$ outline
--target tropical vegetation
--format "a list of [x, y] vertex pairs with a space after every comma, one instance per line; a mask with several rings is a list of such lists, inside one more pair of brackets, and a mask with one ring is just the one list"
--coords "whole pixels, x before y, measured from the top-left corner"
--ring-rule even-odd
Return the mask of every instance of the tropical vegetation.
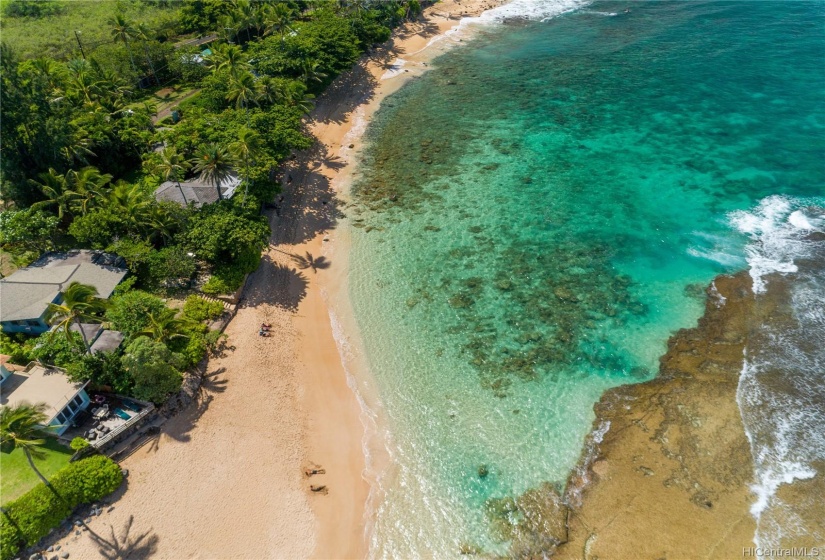
[[[57, 329], [37, 337], [0, 333], [0, 351], [19, 364], [34, 359], [65, 368], [71, 380], [160, 403], [180, 386], [183, 372], [198, 363], [221, 336], [206, 326], [223, 312], [223, 306], [198, 294], [232, 294], [258, 265], [271, 231], [260, 209], [278, 193], [280, 165], [295, 152], [313, 145], [303, 123], [317, 96], [370, 47], [389, 38], [391, 28], [420, 11], [418, 0], [119, 0], [115, 2], [52, 0], [0, 0], [2, 39], [0, 46], [0, 152], [0, 255], [21, 268], [45, 252], [75, 249], [104, 250], [124, 258], [131, 274], [106, 302], [89, 285], [73, 284], [65, 288], [62, 301], [49, 307], [47, 318]], [[2, 559], [13, 557], [21, 544], [32, 544], [63, 520], [76, 505], [99, 499], [120, 485], [120, 469], [102, 456], [71, 463], [50, 480], [54, 493], [44, 483], [7, 505], [2, 516]], [[91, 355], [85, 333], [72, 327], [90, 321], [123, 332], [125, 342], [114, 352]], [[42, 438], [19, 421], [4, 439], [26, 457], [36, 458]], [[212, 186], [219, 201], [199, 207], [186, 197], [182, 183], [195, 177]], [[167, 180], [178, 190], [184, 205], [155, 199], [154, 191]], [[228, 198], [219, 185], [238, 176], [242, 185]], [[169, 306], [169, 296], [187, 299], [181, 310]]]
[[21, 547], [33, 545], [68, 517], [77, 506], [95, 502], [115, 491], [122, 483], [123, 475], [119, 466], [109, 458], [100, 454], [68, 464], [51, 478], [49, 487], [42, 483], [20, 497], [4, 505], [3, 514], [0, 518], [0, 560], [11, 560]]
[[[16, 451], [22, 452], [31, 470], [44, 485], [50, 488], [50, 483], [34, 462], [34, 459], [45, 460], [49, 455], [47, 451], [48, 447], [47, 433], [44, 427], [48, 419], [45, 413], [47, 406], [42, 403], [33, 404], [23, 403], [13, 406], [6, 406], [0, 409], [0, 452], [10, 455]], [[7, 474], [14, 476], [13, 472]], [[6, 473], [2, 478], [6, 479]]]

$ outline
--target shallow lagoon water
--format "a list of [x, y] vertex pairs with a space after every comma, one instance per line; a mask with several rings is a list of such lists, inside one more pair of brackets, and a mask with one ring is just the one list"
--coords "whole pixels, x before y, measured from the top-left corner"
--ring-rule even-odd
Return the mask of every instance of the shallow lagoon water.
[[823, 133], [825, 129], [823, 2], [775, 3], [664, 2], [638, 3], [598, 2], [547, 20], [492, 26], [437, 60], [434, 69], [386, 100], [367, 133], [368, 143], [354, 191], [350, 294], [388, 426], [387, 446], [395, 467], [381, 480], [371, 538], [372, 557], [456, 557], [462, 545], [503, 553], [508, 543], [495, 541], [484, 507], [489, 498], [520, 494], [546, 480], [563, 487], [593, 420], [592, 405], [607, 387], [650, 379], [673, 331], [694, 325], [703, 308], [704, 290], [715, 275], [748, 267], [747, 236], [731, 225], [732, 212], [752, 209], [770, 195], [806, 199], [825, 194]]

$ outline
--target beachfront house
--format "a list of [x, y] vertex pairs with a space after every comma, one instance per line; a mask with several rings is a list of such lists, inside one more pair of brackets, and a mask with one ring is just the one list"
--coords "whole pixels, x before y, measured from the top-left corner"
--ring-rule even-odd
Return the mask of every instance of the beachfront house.
[[85, 390], [86, 382], [72, 382], [66, 376], [64, 371], [57, 368], [51, 368], [35, 363], [33, 363], [21, 371], [12, 371], [0, 386], [0, 406], [12, 407], [25, 402], [30, 404], [45, 403], [47, 407], [45, 412], [47, 419], [46, 426], [57, 435], [62, 435], [71, 425], [73, 419], [90, 404], [90, 399]]
[[60, 303], [63, 299], [61, 293], [73, 282], [91, 285], [97, 289], [99, 298], [108, 298], [127, 273], [125, 262], [121, 257], [97, 251], [80, 250], [66, 253], [47, 253], [34, 263], [0, 280], [0, 325], [5, 333], [25, 333], [33, 335], [41, 334], [51, 328], [44, 319], [50, 303]]
[[197, 177], [179, 184], [175, 181], [167, 181], [161, 184], [154, 192], [155, 199], [159, 201], [171, 201], [183, 206], [193, 204], [198, 207], [218, 201], [218, 188], [220, 189], [221, 197], [225, 199], [231, 198], [242, 181], [236, 174], [231, 174], [220, 181], [217, 187], [211, 183], [206, 182]]

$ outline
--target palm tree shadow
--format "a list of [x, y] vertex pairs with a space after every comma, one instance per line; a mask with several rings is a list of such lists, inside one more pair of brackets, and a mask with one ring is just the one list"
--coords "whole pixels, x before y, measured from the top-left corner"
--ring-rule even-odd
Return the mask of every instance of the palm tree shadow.
[[300, 270], [312, 269], [313, 273], [317, 273], [317, 270], [321, 270], [329, 268], [331, 264], [324, 256], [314, 257], [310, 252], [306, 252], [305, 255], [289, 254], [290, 258]]
[[119, 535], [116, 535], [114, 526], [110, 526], [112, 536], [108, 539], [94, 533], [89, 536], [97, 546], [101, 557], [110, 560], [139, 560], [151, 558], [156, 552], [159, 538], [151, 529], [137, 535], [131, 535], [135, 517], [131, 515]]
[[308, 284], [307, 279], [303, 273], [288, 266], [274, 261], [270, 255], [264, 255], [261, 264], [254, 274], [260, 277], [262, 281], [249, 282], [244, 293], [246, 304], [252, 307], [264, 305], [270, 305], [292, 311], [297, 310], [299, 304], [306, 296]]
[[226, 391], [227, 379], [219, 379], [218, 376], [226, 371], [226, 368], [222, 367], [206, 374], [203, 376], [201, 385], [199, 389], [199, 399], [209, 397], [216, 393], [222, 393]]
[[300, 158], [285, 165], [284, 172], [288, 178], [295, 174], [295, 181], [284, 185], [284, 198], [283, 209], [274, 221], [275, 215], [269, 214], [270, 224], [273, 230], [272, 240], [277, 244], [282, 243], [299, 244], [313, 238], [320, 233], [334, 229], [344, 214], [339, 208], [340, 201], [326, 171], [339, 169], [347, 164], [344, 160], [330, 152], [329, 148], [321, 142], [315, 142], [312, 147], [302, 152]]
[[[191, 432], [197, 425], [200, 418], [208, 409], [216, 394], [225, 392], [228, 379], [218, 377], [226, 372], [226, 368], [221, 367], [204, 374], [193, 401], [185, 407], [171, 420], [165, 424], [162, 434], [175, 441], [185, 443], [191, 440]], [[161, 443], [161, 436], [153, 440], [149, 451], [157, 451]]]
[[326, 123], [344, 123], [352, 111], [360, 105], [368, 102], [375, 97], [375, 91], [379, 84], [378, 80], [372, 75], [367, 66], [368, 59], [364, 57], [348, 71], [343, 73], [328, 86], [321, 96], [321, 100], [334, 96], [340, 101], [332, 104], [318, 104], [312, 114], [314, 119]]

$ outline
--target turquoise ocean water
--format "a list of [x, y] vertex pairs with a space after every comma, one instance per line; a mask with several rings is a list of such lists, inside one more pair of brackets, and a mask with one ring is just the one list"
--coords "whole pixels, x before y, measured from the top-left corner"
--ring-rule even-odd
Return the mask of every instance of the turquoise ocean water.
[[[704, 308], [704, 289], [715, 275], [754, 266], [752, 246], [761, 232], [740, 228], [743, 212], [758, 212], [766, 199], [789, 202], [781, 220], [825, 196], [825, 2], [661, 2], [595, 2], [553, 17], [490, 24], [435, 62], [434, 69], [386, 100], [367, 132], [368, 143], [353, 192], [350, 296], [387, 425], [387, 446], [393, 466], [378, 482], [370, 547], [373, 558], [452, 557], [466, 544], [501, 553], [508, 546], [493, 534], [484, 506], [489, 498], [517, 495], [548, 480], [562, 488], [594, 419], [592, 407], [606, 388], [653, 377], [669, 336], [679, 328], [693, 326]], [[537, 1], [512, 4], [505, 13], [551, 16], [561, 5]], [[814, 216], [807, 226], [823, 227]]]

